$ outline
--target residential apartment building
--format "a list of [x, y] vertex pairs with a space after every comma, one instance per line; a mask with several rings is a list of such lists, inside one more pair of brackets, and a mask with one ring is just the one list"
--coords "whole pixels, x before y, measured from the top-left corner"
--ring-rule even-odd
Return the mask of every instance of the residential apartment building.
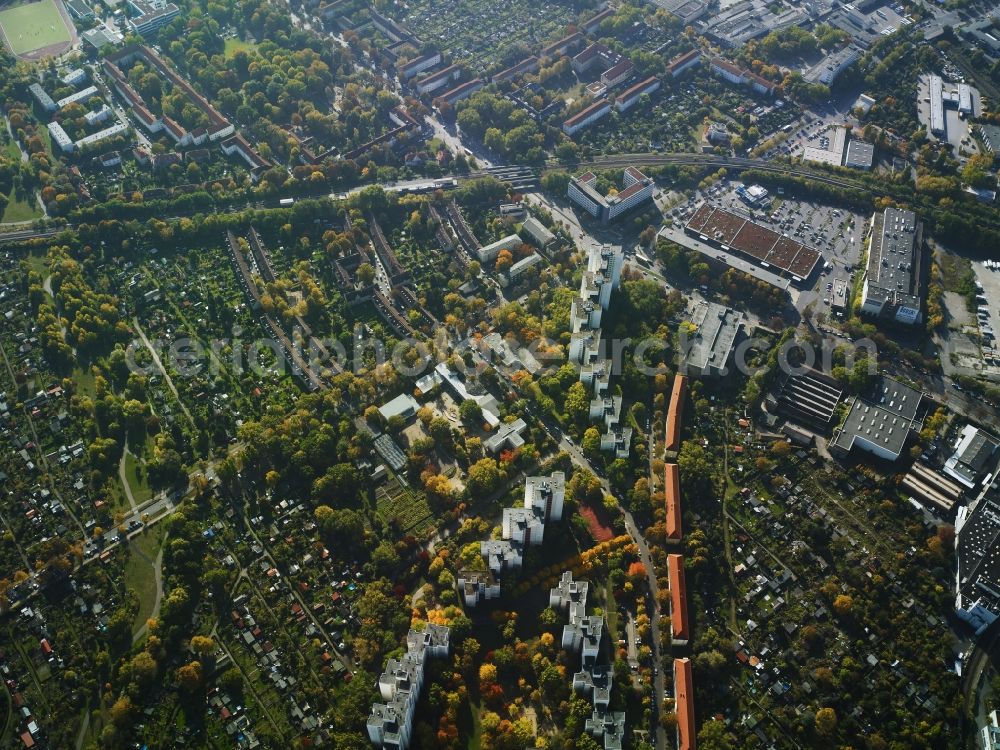
[[171, 21], [181, 12], [178, 6], [165, 0], [128, 0], [128, 5], [132, 14], [126, 23], [135, 33], [145, 36], [157, 30]]
[[442, 59], [440, 52], [435, 52], [418, 57], [403, 64], [399, 69], [401, 77], [405, 79], [409, 79], [441, 63]]
[[671, 76], [671, 78], [676, 78], [700, 62], [702, 53], [700, 49], [694, 49], [673, 58], [668, 65], [667, 71]]
[[618, 96], [615, 103], [615, 107], [618, 112], [624, 112], [633, 106], [644, 95], [649, 95], [660, 89], [660, 82], [657, 77], [652, 76], [634, 85]]
[[545, 523], [552, 521], [561, 521], [565, 494], [565, 476], [563, 472], [557, 471], [548, 476], [530, 476], [525, 479], [524, 508], [540, 512]]
[[366, 725], [370, 741], [378, 747], [395, 750], [406, 750], [410, 743], [415, 709], [423, 683], [425, 662], [426, 658], [443, 658], [448, 655], [450, 630], [446, 626], [427, 623], [423, 630], [409, 630], [406, 639], [406, 652], [401, 659], [390, 659], [377, 682], [382, 702], [374, 704]]
[[614, 196], [604, 196], [596, 190], [597, 177], [592, 172], [588, 172], [578, 178], [571, 179], [567, 189], [567, 195], [571, 200], [603, 223], [609, 223], [625, 212], [651, 198], [655, 190], [655, 183], [634, 167], [625, 168], [623, 175], [623, 190]]
[[607, 99], [600, 99], [587, 107], [575, 115], [567, 119], [563, 124], [562, 129], [565, 134], [571, 136], [582, 129], [610, 114], [611, 106]]
[[572, 684], [574, 690], [589, 697], [594, 711], [585, 723], [585, 730], [606, 750], [622, 750], [625, 734], [625, 713], [610, 711], [610, 698], [613, 679], [613, 673], [608, 663], [604, 635], [605, 625], [603, 616], [585, 614], [589, 584], [585, 581], [574, 581], [571, 571], [565, 571], [556, 586], [549, 590], [549, 606], [554, 609], [568, 612], [568, 622], [564, 625], [561, 641], [562, 649], [580, 654], [581, 669], [573, 675]]
[[502, 250], [506, 250], [510, 251], [519, 247], [523, 242], [518, 234], [510, 234], [488, 245], [477, 248], [475, 252], [479, 261], [484, 264], [493, 262]]
[[462, 68], [458, 65], [451, 65], [443, 70], [433, 73], [417, 81], [416, 86], [416, 90], [420, 95], [424, 95], [432, 93], [459, 79], [462, 74]]

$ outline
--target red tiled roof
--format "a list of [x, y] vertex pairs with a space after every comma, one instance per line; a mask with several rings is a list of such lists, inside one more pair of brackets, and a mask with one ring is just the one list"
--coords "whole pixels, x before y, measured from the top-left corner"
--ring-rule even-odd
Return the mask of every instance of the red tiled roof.
[[633, 70], [634, 66], [632, 62], [628, 60], [623, 60], [607, 70], [602, 74], [602, 78], [614, 79], [627, 74]]
[[671, 624], [673, 640], [689, 640], [687, 609], [687, 598], [683, 555], [678, 554], [668, 554], [668, 576], [671, 600]]
[[615, 198], [618, 202], [623, 201], [629, 198], [633, 195], [643, 190], [649, 186], [641, 182], [637, 182], [618, 193]]
[[589, 32], [595, 27], [603, 22], [607, 18], [611, 17], [615, 12], [615, 8], [607, 8], [607, 9], [597, 14], [582, 24], [582, 27]]
[[463, 96], [470, 91], [475, 91], [481, 88], [484, 84], [483, 80], [479, 78], [463, 83], [439, 96], [440, 99], [450, 102]]
[[624, 173], [627, 174], [637, 181], [643, 181], [648, 178], [639, 170], [633, 166], [629, 166], [624, 169]]
[[678, 374], [674, 380], [666, 423], [666, 430], [665, 451], [678, 451], [680, 447], [684, 400], [686, 392], [686, 377]]
[[585, 63], [596, 56], [607, 53], [608, 49], [605, 45], [596, 42], [591, 44], [573, 58], [573, 62], [578, 63]]
[[626, 101], [642, 95], [649, 88], [658, 82], [657, 76], [650, 76], [650, 77], [634, 85], [627, 89], [617, 97], [619, 102]]
[[716, 57], [711, 60], [712, 66], [725, 70], [735, 75], [745, 75], [745, 72], [739, 67], [721, 58]]
[[563, 125], [573, 126], [590, 116], [602, 108], [608, 107], [608, 101], [603, 99], [595, 102], [578, 113], [565, 121]]
[[753, 72], [748, 70], [744, 74], [749, 80], [753, 81], [770, 90], [774, 89], [777, 85], [775, 83]]
[[460, 67], [456, 64], [455, 64], [436, 72], [432, 73], [418, 81], [418, 86], [444, 78], [451, 77], [460, 71]]
[[699, 49], [694, 49], [674, 58], [668, 65], [668, 72], [672, 72], [688, 63], [691, 60], [700, 56], [701, 52]]
[[492, 82], [500, 82], [531, 68], [537, 68], [538, 64], [538, 56], [531, 56], [513, 66], [498, 73], [492, 77]]
[[682, 515], [680, 499], [680, 489], [679, 468], [676, 463], [667, 463], [665, 467], [665, 498], [666, 520], [666, 536], [668, 540], [680, 540], [682, 536]]
[[574, 44], [584, 37], [581, 32], [575, 32], [543, 48], [542, 55], [550, 55], [561, 48]]
[[696, 733], [694, 705], [694, 694], [691, 663], [688, 658], [674, 659], [674, 686], [675, 712], [677, 720], [677, 750], [696, 750]]

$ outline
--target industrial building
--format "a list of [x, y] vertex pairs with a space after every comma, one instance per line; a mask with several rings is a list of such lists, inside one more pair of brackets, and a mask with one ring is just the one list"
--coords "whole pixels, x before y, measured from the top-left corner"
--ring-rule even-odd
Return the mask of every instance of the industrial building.
[[978, 636], [1000, 615], [1000, 476], [995, 475], [992, 480], [969, 505], [958, 509], [955, 525], [956, 531], [957, 570], [956, 583], [956, 613], [976, 630]]
[[940, 76], [932, 75], [929, 81], [930, 129], [932, 133], [939, 134], [943, 134], [945, 130], [944, 102], [943, 95], [943, 82]]
[[833, 286], [831, 298], [831, 311], [836, 315], [844, 315], [850, 302], [849, 295], [850, 289], [846, 279], [835, 278], [833, 282]]
[[690, 321], [695, 329], [693, 334], [681, 340], [681, 362], [679, 366], [683, 371], [702, 376], [718, 376], [726, 374], [729, 361], [736, 347], [746, 335], [747, 319], [743, 313], [713, 302], [700, 301], [694, 305]]
[[805, 146], [802, 157], [804, 161], [827, 164], [834, 166], [841, 166], [843, 162], [847, 143], [847, 128], [843, 126], [832, 126], [832, 136], [829, 140], [829, 145], [825, 148], [817, 146]]
[[868, 259], [861, 297], [861, 312], [874, 316], [889, 317], [898, 322], [911, 325], [922, 321], [922, 304], [926, 289], [922, 243], [922, 228], [913, 212], [889, 207], [884, 213], [875, 213], [872, 218], [868, 246]]
[[822, 255], [818, 251], [737, 214], [705, 203], [698, 208], [684, 228], [685, 234], [728, 252], [735, 252], [748, 258], [762, 267], [791, 278], [798, 284], [808, 279], [822, 259]]
[[999, 440], [980, 428], [967, 424], [961, 430], [952, 455], [945, 461], [944, 472], [969, 489], [973, 489], [981, 476], [995, 471], [995, 457], [1000, 446]]
[[946, 519], [950, 519], [964, 491], [963, 487], [921, 461], [915, 461], [901, 482], [902, 489], [912, 494], [911, 498], [929, 507]]
[[608, 197], [601, 195], [596, 189], [597, 178], [592, 172], [588, 172], [578, 178], [571, 179], [567, 189], [567, 195], [574, 202], [603, 223], [608, 223], [635, 206], [652, 197], [655, 187], [655, 183], [634, 167], [626, 167], [623, 174], [623, 190], [616, 195]]
[[874, 146], [863, 141], [851, 139], [848, 144], [843, 164], [844, 166], [858, 169], [869, 170], [872, 168], [874, 159]]
[[843, 426], [829, 446], [831, 451], [845, 457], [852, 449], [857, 448], [889, 461], [895, 461], [900, 457], [911, 435], [920, 429], [921, 424], [918, 415], [922, 399], [922, 392], [883, 375], [869, 398], [857, 397]]
[[793, 421], [819, 430], [825, 433], [831, 425], [842, 395], [842, 388], [833, 378], [819, 371], [811, 370], [788, 375], [777, 391], [773, 404], [782, 415]]

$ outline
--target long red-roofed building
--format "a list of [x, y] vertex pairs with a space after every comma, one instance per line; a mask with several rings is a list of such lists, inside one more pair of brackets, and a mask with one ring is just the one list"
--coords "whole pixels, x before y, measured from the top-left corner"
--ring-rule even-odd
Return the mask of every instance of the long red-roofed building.
[[671, 601], [671, 621], [672, 637], [674, 645], [683, 645], [687, 643], [689, 638], [687, 607], [687, 598], [683, 555], [678, 554], [671, 554], [667, 556], [668, 562], [668, 577]]
[[680, 498], [680, 489], [679, 468], [676, 463], [666, 463], [665, 468], [665, 480], [664, 484], [666, 516], [666, 541], [680, 541], [682, 537], [682, 512]]
[[666, 423], [665, 451], [677, 452], [680, 448], [684, 402], [686, 394], [687, 377], [677, 374], [674, 380]]
[[689, 658], [674, 659], [673, 677], [677, 738], [676, 746], [678, 750], [696, 750], [697, 744], [694, 705], [694, 694], [692, 674], [692, 665]]

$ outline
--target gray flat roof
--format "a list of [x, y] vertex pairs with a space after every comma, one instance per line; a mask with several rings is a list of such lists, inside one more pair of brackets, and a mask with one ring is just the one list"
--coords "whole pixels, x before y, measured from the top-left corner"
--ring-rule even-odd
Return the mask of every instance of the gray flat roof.
[[922, 295], [921, 264], [918, 225], [914, 212], [889, 207], [883, 214], [876, 214], [872, 225], [872, 237], [867, 270], [868, 296], [888, 301], [894, 304], [906, 304], [919, 309]]
[[967, 608], [978, 599], [995, 614], [1000, 603], [1000, 490], [997, 479], [982, 494], [962, 526], [957, 538], [958, 576], [958, 585], [963, 607]]
[[844, 164], [846, 166], [860, 168], [871, 168], [873, 161], [874, 149], [873, 145], [857, 140], [851, 139], [848, 144]]
[[689, 351], [685, 353], [685, 360], [688, 365], [697, 368], [703, 372], [711, 368], [720, 369], [725, 366], [731, 354], [737, 337], [745, 322], [744, 315], [732, 309], [712, 302], [704, 302], [696, 305], [691, 321], [697, 328], [697, 333], [691, 343]]
[[901, 453], [916, 419], [922, 396], [920, 391], [888, 377], [882, 377], [873, 394], [868, 398], [857, 397], [842, 429], [834, 441], [839, 448], [849, 451], [857, 438], [897, 456]]

